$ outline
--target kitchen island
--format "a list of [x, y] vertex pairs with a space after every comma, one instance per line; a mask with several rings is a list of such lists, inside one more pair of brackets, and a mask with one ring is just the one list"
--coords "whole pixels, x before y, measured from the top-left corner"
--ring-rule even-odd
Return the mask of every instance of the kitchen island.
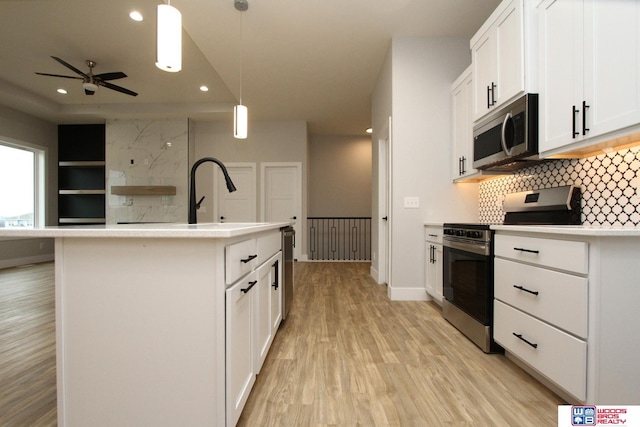
[[[263, 330], [265, 311], [269, 325], [277, 327], [279, 300], [268, 293], [279, 269], [270, 267], [280, 259], [281, 242], [279, 229], [289, 223], [261, 223], [257, 224], [147, 224], [87, 226], [18, 230], [0, 229], [0, 237], [55, 237], [56, 339], [58, 421], [59, 426], [117, 426], [235, 425], [264, 358], [232, 353], [238, 349], [255, 350], [257, 333]], [[276, 332], [269, 327], [259, 347], [264, 356]], [[252, 294], [250, 303], [238, 302], [243, 296]], [[232, 301], [224, 296], [238, 287]], [[250, 311], [235, 313], [236, 306]]]

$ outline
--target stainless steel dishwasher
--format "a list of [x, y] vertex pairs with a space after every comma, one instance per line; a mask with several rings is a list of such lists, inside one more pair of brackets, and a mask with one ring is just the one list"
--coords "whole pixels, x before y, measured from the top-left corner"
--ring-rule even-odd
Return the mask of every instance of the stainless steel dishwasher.
[[281, 228], [282, 238], [283, 267], [282, 272], [282, 282], [284, 286], [282, 294], [283, 302], [283, 309], [282, 320], [286, 319], [287, 316], [292, 304], [294, 292], [294, 261], [295, 231], [292, 226], [289, 226]]

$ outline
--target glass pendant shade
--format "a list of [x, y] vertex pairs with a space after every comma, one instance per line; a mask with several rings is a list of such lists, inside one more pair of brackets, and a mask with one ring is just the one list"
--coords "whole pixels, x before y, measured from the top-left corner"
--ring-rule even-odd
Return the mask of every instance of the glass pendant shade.
[[177, 72], [181, 70], [181, 54], [182, 36], [181, 13], [175, 8], [170, 5], [162, 4], [157, 6], [157, 57], [156, 66], [162, 70], [169, 72]]
[[248, 132], [248, 111], [246, 106], [239, 104], [234, 107], [234, 137], [238, 139], [246, 139]]

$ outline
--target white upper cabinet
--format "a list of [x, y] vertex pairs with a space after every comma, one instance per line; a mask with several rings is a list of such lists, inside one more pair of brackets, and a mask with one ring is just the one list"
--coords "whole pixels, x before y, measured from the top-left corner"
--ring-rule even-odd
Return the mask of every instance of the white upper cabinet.
[[473, 168], [472, 110], [473, 96], [473, 85], [472, 68], [470, 65], [452, 85], [452, 157], [453, 161], [452, 166], [452, 177], [454, 181], [466, 179], [477, 174], [477, 170]]
[[640, 0], [612, 1], [590, 0], [545, 0], [538, 7], [539, 31], [538, 49], [540, 100], [540, 133], [539, 148], [543, 155], [586, 146], [617, 136], [611, 133], [640, 123], [640, 8]]
[[492, 110], [506, 103], [527, 90], [525, 54], [525, 16], [523, 5], [523, 0], [504, 0], [471, 40], [474, 83], [473, 117], [476, 121]]

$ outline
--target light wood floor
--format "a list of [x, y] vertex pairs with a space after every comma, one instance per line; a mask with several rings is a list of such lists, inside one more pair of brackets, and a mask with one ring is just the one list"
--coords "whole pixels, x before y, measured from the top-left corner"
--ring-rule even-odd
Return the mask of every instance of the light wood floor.
[[53, 262], [35, 265], [0, 270], [0, 427], [56, 426], [56, 384], [54, 278]]
[[[453, 425], [484, 426], [557, 426], [557, 407], [562, 401], [501, 355], [485, 355], [443, 319], [436, 304], [420, 302], [392, 302], [387, 299], [385, 286], [376, 285], [369, 276], [369, 263], [296, 263], [296, 296], [289, 316], [280, 329], [239, 422], [240, 426], [323, 426], [327, 425], [398, 426], [430, 426]], [[53, 262], [28, 267], [0, 270], [0, 427], [56, 426], [55, 350]]]
[[296, 263], [296, 295], [290, 314], [276, 337], [239, 422], [243, 426], [319, 426], [332, 425], [393, 426], [430, 426], [453, 425], [484, 426], [557, 426], [557, 405], [563, 401], [534, 380], [502, 355], [486, 355], [443, 319], [437, 304], [421, 302], [393, 302], [388, 300], [385, 287], [377, 284], [369, 277], [369, 263]]

